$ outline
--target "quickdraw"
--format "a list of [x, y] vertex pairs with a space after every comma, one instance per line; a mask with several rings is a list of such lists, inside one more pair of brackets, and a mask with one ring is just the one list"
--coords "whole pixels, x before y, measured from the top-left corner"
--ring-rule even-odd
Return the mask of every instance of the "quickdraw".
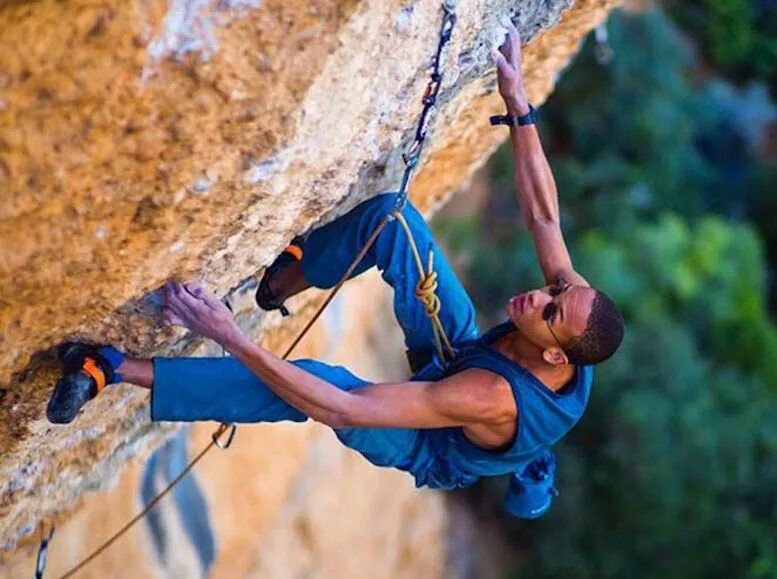
[[452, 36], [453, 29], [456, 23], [455, 1], [447, 0], [442, 3], [443, 16], [440, 28], [438, 45], [433, 62], [431, 77], [424, 92], [422, 100], [423, 106], [416, 129], [414, 140], [402, 156], [405, 164], [405, 169], [397, 195], [394, 210], [400, 212], [404, 209], [407, 202], [409, 184], [420, 157], [427, 135], [429, 114], [434, 107], [441, 87], [443, 76], [441, 68], [442, 57], [446, 46]]

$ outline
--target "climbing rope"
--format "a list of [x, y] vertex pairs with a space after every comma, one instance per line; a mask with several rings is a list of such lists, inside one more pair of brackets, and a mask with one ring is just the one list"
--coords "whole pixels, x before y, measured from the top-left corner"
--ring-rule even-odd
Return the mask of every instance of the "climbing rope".
[[419, 274], [419, 281], [416, 286], [415, 297], [424, 304], [425, 313], [432, 323], [433, 333], [435, 341], [435, 347], [440, 360], [445, 363], [455, 359], [455, 353], [439, 317], [441, 306], [441, 299], [435, 294], [438, 286], [437, 275], [433, 267], [434, 253], [430, 247], [428, 254], [427, 270], [425, 270], [416, 244], [411, 231], [403, 215], [396, 210], [391, 214], [398, 220], [406, 234]]
[[[108, 539], [75, 566], [62, 575], [59, 579], [65, 579], [72, 576], [107, 549], [140, 520], [144, 518], [195, 466], [215, 445], [221, 448], [227, 448], [231, 442], [236, 428], [234, 424], [221, 424], [212, 435], [212, 439], [184, 468], [175, 478], [138, 513]], [[228, 429], [231, 429], [227, 442], [222, 444], [219, 440]]]
[[[351, 264], [324, 301], [317, 309], [284, 354], [284, 359], [292, 352], [308, 331], [316, 322], [337, 294], [378, 238], [379, 234], [390, 221], [399, 219], [415, 257], [421, 279], [417, 287], [416, 296], [424, 303], [426, 314], [432, 321], [436, 349], [441, 361], [446, 361], [443, 345], [448, 352], [448, 360], [454, 357], [453, 350], [437, 314], [440, 308], [439, 299], [434, 292], [436, 288], [436, 273], [432, 270], [433, 259], [430, 251], [428, 275], [424, 270], [417, 247], [409, 228], [401, 214], [407, 202], [409, 185], [418, 162], [427, 136], [430, 113], [434, 107], [442, 84], [443, 74], [441, 67], [444, 50], [451, 38], [456, 21], [455, 0], [444, 0], [442, 4], [443, 15], [439, 33], [439, 39], [432, 65], [432, 71], [422, 99], [423, 106], [417, 125], [413, 142], [402, 156], [405, 166], [400, 186], [397, 191], [394, 207], [379, 223]], [[434, 307], [427, 307], [427, 301], [439, 304]]]
[[[442, 4], [443, 15], [438, 44], [433, 62], [431, 77], [423, 96], [423, 107], [416, 129], [414, 140], [403, 157], [405, 169], [393, 209], [379, 223], [346, 271], [283, 354], [282, 359], [287, 359], [334, 298], [373, 245], [384, 228], [389, 222], [396, 220], [400, 223], [410, 245], [419, 274], [415, 295], [424, 305], [425, 313], [432, 323], [436, 351], [442, 362], [453, 360], [455, 353], [439, 318], [441, 303], [436, 293], [437, 275], [433, 268], [433, 253], [430, 248], [426, 270], [411, 231], [401, 212], [407, 204], [408, 189], [414, 170], [418, 163], [428, 130], [429, 116], [436, 103], [436, 99], [442, 83], [441, 59], [456, 22], [455, 0], [445, 0]], [[228, 449], [234, 438], [236, 431], [236, 424], [222, 423], [212, 435], [212, 439], [184, 468], [174, 479], [137, 514], [85, 558], [58, 579], [71, 577], [106, 550], [143, 518], [180, 482], [213, 447]], [[223, 443], [221, 438], [228, 432], [226, 439]]]
[[348, 267], [343, 275], [292, 342], [284, 354], [283, 359], [288, 357], [323, 313], [364, 257], [374, 244], [381, 232], [389, 222], [396, 220], [401, 224], [411, 248], [419, 273], [419, 281], [416, 286], [415, 297], [424, 304], [425, 313], [431, 320], [435, 342], [435, 348], [442, 363], [451, 360], [455, 357], [455, 353], [438, 315], [441, 307], [441, 301], [436, 294], [437, 282], [437, 275], [433, 268], [433, 251], [429, 250], [428, 268], [425, 272], [420, 253], [404, 216], [395, 208], [380, 221], [360, 251]]

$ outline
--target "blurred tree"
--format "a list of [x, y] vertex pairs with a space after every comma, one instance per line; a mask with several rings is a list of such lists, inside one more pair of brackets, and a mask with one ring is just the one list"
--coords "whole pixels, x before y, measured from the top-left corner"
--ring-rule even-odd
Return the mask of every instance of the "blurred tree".
[[[619, 354], [598, 368], [595, 387], [588, 411], [578, 427], [558, 447], [560, 497], [548, 515], [538, 522], [520, 522], [500, 515], [503, 482], [485, 483], [486, 496], [479, 499], [482, 509], [499, 520], [510, 542], [528, 549], [515, 571], [517, 577], [678, 577], [777, 577], [777, 450], [777, 398], [772, 387], [777, 385], [777, 331], [767, 315], [764, 294], [764, 263], [759, 239], [750, 227], [709, 216], [692, 225], [677, 215], [667, 213], [655, 222], [642, 224], [620, 239], [609, 239], [599, 230], [580, 236], [574, 262], [593, 284], [607, 288], [628, 317], [627, 337]], [[478, 270], [469, 283], [479, 307], [493, 309], [517, 287], [503, 272], [514, 271], [516, 278], [538, 276], [530, 240], [521, 236], [497, 250], [482, 236], [475, 219], [447, 221], [439, 232], [456, 240], [449, 250], [468, 248], [466, 263]]]
[[710, 360], [717, 364], [729, 363], [777, 388], [777, 330], [770, 319], [766, 301], [765, 266], [760, 239], [750, 226], [742, 224], [729, 224], [716, 217], [705, 217], [692, 226], [676, 215], [664, 214], [657, 222], [640, 225], [621, 240], [609, 240], [598, 231], [587, 232], [580, 239], [576, 262], [592, 282], [607, 289], [632, 322], [646, 322], [667, 314], [683, 323]]
[[715, 68], [734, 80], [741, 82], [760, 80], [769, 84], [773, 95], [777, 98], [777, 3], [773, 0], [686, 0], [682, 1], [674, 0], [665, 3], [670, 12], [699, 43], [706, 57]]
[[[766, 249], [777, 248], [777, 224], [774, 219], [777, 167], [758, 156], [765, 128], [776, 116], [766, 91], [754, 85], [742, 89], [698, 72], [693, 47], [669, 19], [657, 11], [637, 15], [614, 15], [609, 22], [610, 41], [617, 56], [607, 68], [598, 66], [586, 46], [541, 112], [543, 138], [558, 181], [565, 229], [577, 268], [595, 285], [605, 288], [623, 309], [629, 324], [622, 352], [599, 368], [589, 410], [579, 426], [558, 446], [560, 497], [547, 517], [531, 523], [500, 519], [508, 541], [522, 550], [513, 574], [523, 577], [746, 577], [757, 579], [777, 576], [777, 331], [768, 313]], [[438, 232], [459, 264], [486, 326], [504, 318], [501, 307], [516, 290], [542, 284], [531, 241], [522, 226], [514, 197], [510, 153], [500, 149], [489, 166], [493, 189], [484, 216], [437, 221]], [[727, 0], [720, 8], [703, 0], [690, 3], [694, 10], [716, 11], [719, 28], [729, 12], [746, 23], [774, 6], [773, 0], [743, 9], [741, 0]], [[474, 503], [499, 518], [504, 481], [490, 481], [474, 493]], [[735, 62], [757, 42], [742, 23], [733, 22], [729, 61]]]
[[601, 368], [588, 415], [559, 449], [561, 495], [549, 516], [535, 524], [517, 524], [531, 529], [532, 557], [521, 573], [528, 577], [700, 577], [774, 577], [777, 570], [777, 535], [773, 531], [777, 518], [777, 402], [762, 382], [734, 369], [708, 364], [688, 329], [664, 317], [631, 325], [623, 353]]
[[566, 203], [568, 225], [596, 223], [627, 231], [637, 220], [656, 216], [656, 211], [674, 210], [686, 215], [700, 215], [709, 211], [737, 217], [750, 216], [765, 191], [756, 186], [763, 171], [769, 169], [755, 154], [769, 124], [777, 118], [777, 112], [764, 91], [755, 86], [739, 90], [716, 79], [698, 79], [693, 51], [678, 29], [660, 12], [648, 12], [638, 16], [614, 14], [609, 21], [610, 41], [617, 56], [606, 68], [596, 65], [591, 48], [586, 46], [542, 110], [543, 131], [562, 195], [573, 204]]

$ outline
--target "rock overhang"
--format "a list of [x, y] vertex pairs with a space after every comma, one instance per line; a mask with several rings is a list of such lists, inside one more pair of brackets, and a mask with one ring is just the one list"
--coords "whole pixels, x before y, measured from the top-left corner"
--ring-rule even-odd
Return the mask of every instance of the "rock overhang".
[[[143, 297], [170, 277], [195, 279], [237, 303], [242, 323], [254, 333], [289, 331], [251, 309], [251, 282], [292, 236], [342, 213], [365, 198], [396, 187], [402, 169], [401, 152], [411, 138], [440, 19], [439, 3], [359, 1], [339, 2], [256, 1], [42, 2], [11, 2], [0, 7], [0, 251], [0, 368], [3, 457], [0, 467], [0, 543], [9, 548], [42, 520], [69, 510], [84, 492], [107, 485], [127, 458], [155, 446], [166, 434], [147, 422], [144, 396], [135, 394], [62, 430], [48, 426], [43, 409], [57, 372], [49, 348], [69, 336], [114, 343], [136, 354], [182, 353], [206, 347], [180, 332], [164, 329], [142, 312]], [[487, 51], [504, 35], [503, 18], [510, 15], [529, 42], [524, 59], [527, 88], [535, 104], [543, 101], [584, 35], [615, 3], [609, 0], [503, 1], [458, 2], [458, 23], [445, 60], [445, 79], [431, 137], [410, 194], [422, 210], [430, 211], [465, 180], [507, 135], [487, 126], [487, 115], [502, 111]]]

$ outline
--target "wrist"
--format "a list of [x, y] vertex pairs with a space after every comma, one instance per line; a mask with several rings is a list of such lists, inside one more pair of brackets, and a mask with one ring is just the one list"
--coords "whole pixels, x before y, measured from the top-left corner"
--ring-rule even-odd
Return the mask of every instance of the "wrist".
[[235, 325], [223, 338], [219, 340], [219, 344], [228, 352], [233, 356], [237, 357], [241, 354], [246, 352], [249, 347], [254, 345]]
[[503, 98], [509, 115], [522, 116], [530, 112], [529, 102], [525, 95], [522, 93], [505, 96]]

